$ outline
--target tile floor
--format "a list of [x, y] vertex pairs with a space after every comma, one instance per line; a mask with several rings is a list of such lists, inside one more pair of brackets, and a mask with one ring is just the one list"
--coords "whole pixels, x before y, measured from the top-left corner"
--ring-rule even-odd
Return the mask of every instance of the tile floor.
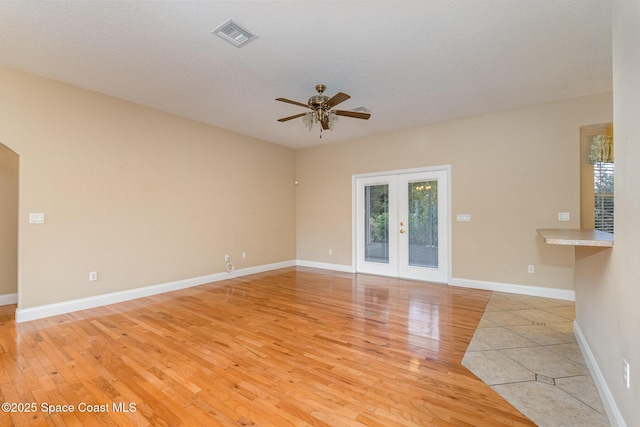
[[610, 426], [605, 410], [573, 333], [573, 321], [575, 317], [575, 306], [573, 302], [560, 300], [494, 292], [463, 359], [463, 365], [488, 384], [514, 406], [541, 427], [572, 426]]

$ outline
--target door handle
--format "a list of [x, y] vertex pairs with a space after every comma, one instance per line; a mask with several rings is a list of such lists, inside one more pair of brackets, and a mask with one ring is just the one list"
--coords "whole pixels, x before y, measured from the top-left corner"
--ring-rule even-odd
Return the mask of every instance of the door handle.
[[404, 229], [400, 229], [400, 233], [405, 233], [406, 231]]

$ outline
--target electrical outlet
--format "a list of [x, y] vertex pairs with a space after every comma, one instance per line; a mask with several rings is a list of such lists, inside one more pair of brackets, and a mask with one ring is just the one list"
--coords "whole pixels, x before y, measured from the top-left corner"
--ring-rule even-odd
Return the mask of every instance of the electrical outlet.
[[558, 212], [558, 221], [570, 221], [570, 213], [568, 212]]
[[41, 224], [45, 223], [45, 214], [43, 213], [30, 213], [29, 216], [29, 223], [32, 224]]
[[623, 376], [625, 385], [628, 390], [630, 387], [630, 366], [628, 362], [624, 359], [623, 360]]
[[247, 252], [242, 252], [242, 259], [246, 259], [247, 257]]
[[89, 273], [89, 281], [97, 281], [98, 279], [97, 272], [94, 271]]
[[333, 250], [331, 249], [330, 248], [328, 252], [330, 256], [331, 255], [333, 254]]
[[225, 254], [224, 258], [225, 262], [229, 262], [230, 261], [230, 257], [229, 254]]
[[528, 265], [528, 273], [533, 273], [535, 272], [535, 268], [534, 265]]

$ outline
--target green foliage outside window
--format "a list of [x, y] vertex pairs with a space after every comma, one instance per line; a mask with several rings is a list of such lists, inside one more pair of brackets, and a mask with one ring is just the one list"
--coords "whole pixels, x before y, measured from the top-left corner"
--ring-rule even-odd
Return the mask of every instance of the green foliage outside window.
[[369, 241], [372, 243], [388, 243], [388, 229], [389, 225], [388, 200], [388, 185], [379, 185], [367, 187], [369, 194], [368, 199], [370, 203], [369, 210]]

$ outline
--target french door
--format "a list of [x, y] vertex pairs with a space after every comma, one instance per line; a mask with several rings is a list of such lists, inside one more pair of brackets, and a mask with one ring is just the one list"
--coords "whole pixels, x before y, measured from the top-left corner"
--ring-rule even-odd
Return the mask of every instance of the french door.
[[449, 252], [448, 248], [449, 226], [449, 201], [448, 168], [422, 171], [371, 176], [357, 177], [355, 185], [356, 193], [355, 221], [356, 225], [356, 268], [358, 272], [444, 283], [448, 282], [449, 268]]

